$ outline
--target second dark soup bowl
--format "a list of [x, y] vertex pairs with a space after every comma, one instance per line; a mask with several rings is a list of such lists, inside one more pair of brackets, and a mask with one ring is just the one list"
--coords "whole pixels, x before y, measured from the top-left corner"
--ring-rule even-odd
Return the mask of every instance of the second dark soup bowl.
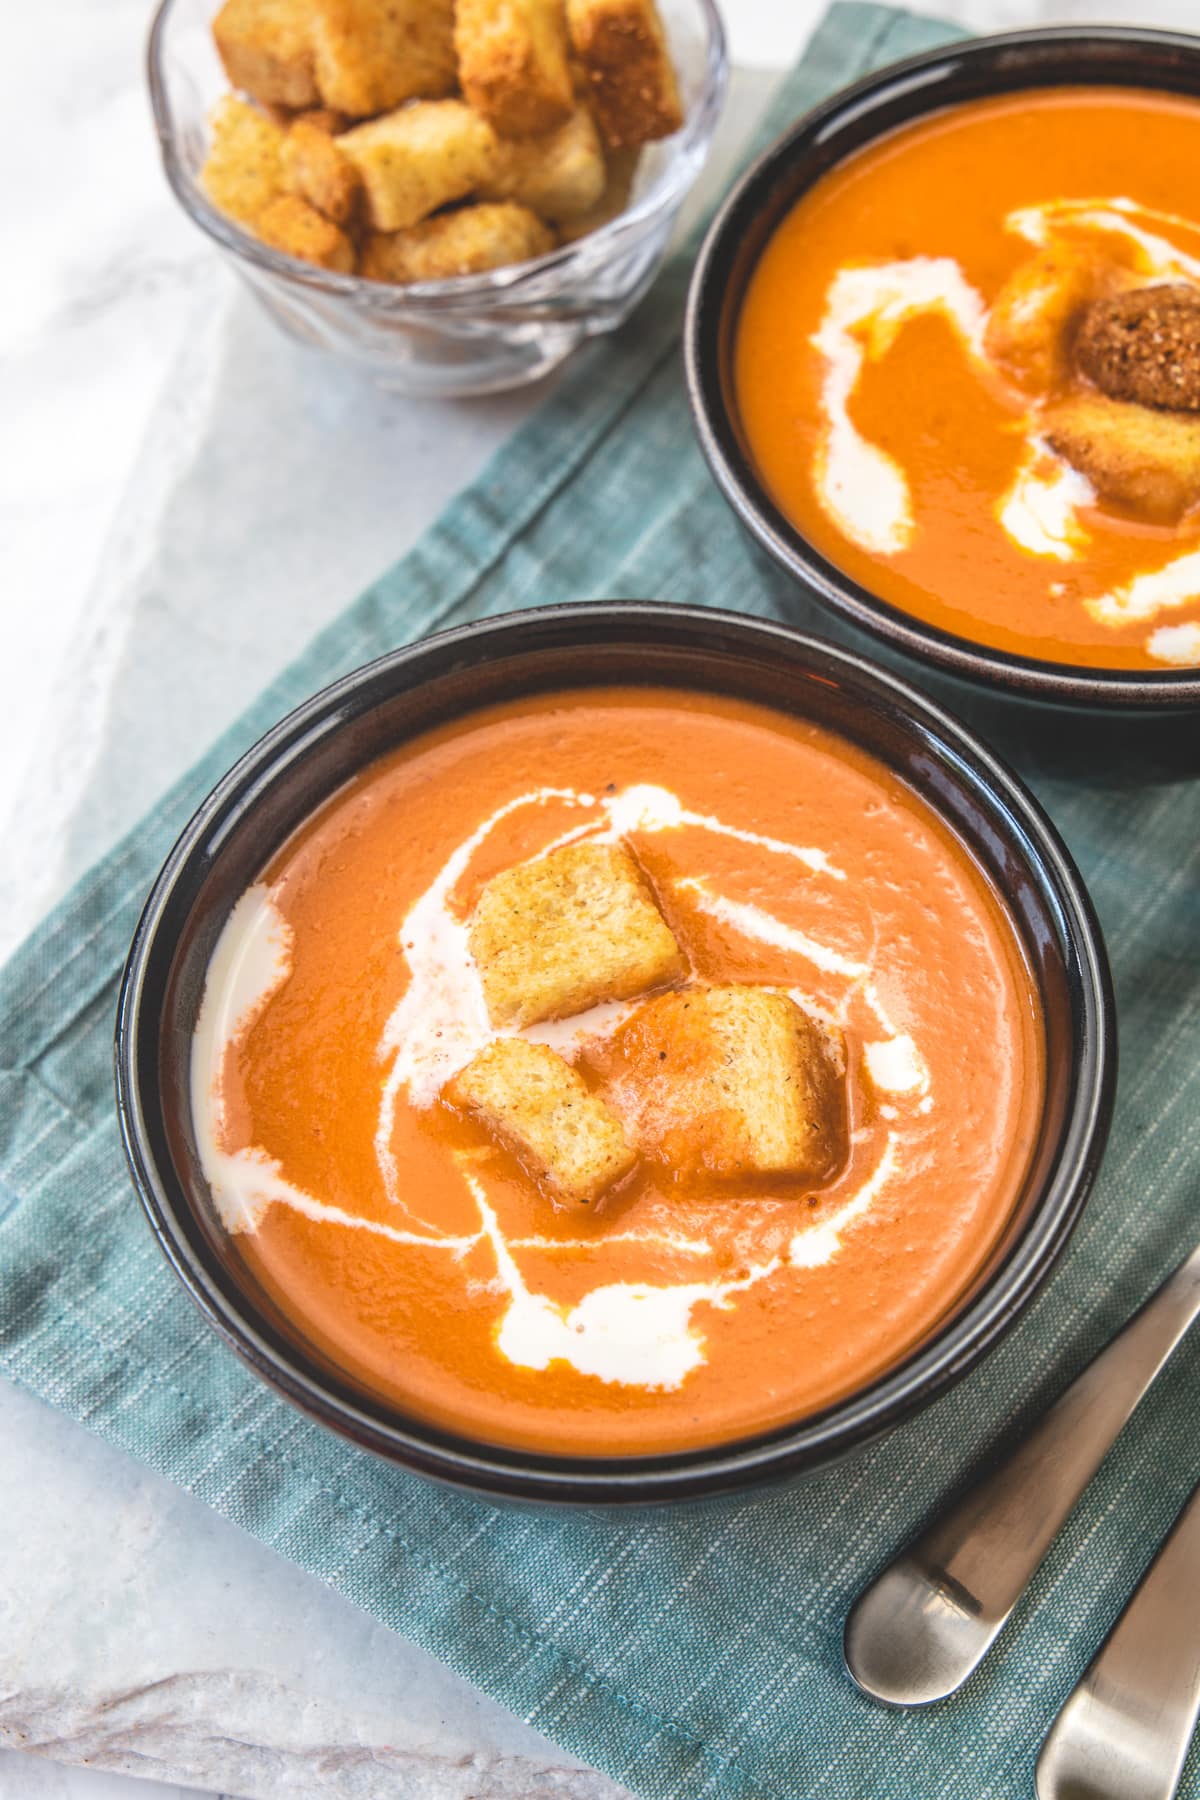
[[[866, 660], [783, 627], [709, 610], [634, 602], [555, 606], [468, 625], [391, 654], [328, 687], [279, 723], [221, 780], [183, 832], [154, 886], [133, 942], [120, 997], [116, 1042], [117, 1107], [133, 1177], [158, 1243], [217, 1332], [261, 1378], [310, 1416], [399, 1465], [482, 1493], [531, 1501], [636, 1504], [707, 1497], [795, 1475], [840, 1456], [929, 1402], [968, 1370], [1020, 1318], [1064, 1248], [1098, 1170], [1111, 1114], [1117, 1062], [1113, 1002], [1103, 942], [1082, 882], [1052, 826], [1027, 791], [964, 727]], [[356, 772], [421, 731], [504, 699], [612, 683], [651, 684], [734, 695], [812, 721], [871, 753], [925, 799], [986, 871], [1013, 920], [1039, 991], [1046, 1037], [1046, 1087], [1037, 1139], [1022, 1191], [1002, 1236], [968, 1292], [903, 1363], [821, 1413], [755, 1438], [651, 1457], [568, 1458], [468, 1440], [404, 1414], [360, 1386], [316, 1349], [253, 1280], [218, 1221], [200, 1169], [189, 1101], [190, 1051], [210, 955], [235, 902], [286, 838]]]
[[942, 629], [892, 605], [838, 567], [784, 515], [761, 478], [739, 418], [733, 371], [735, 340], [743, 299], [766, 243], [797, 202], [836, 166], [899, 128], [961, 103], [1036, 88], [1086, 85], [1151, 89], [1200, 97], [1200, 37], [1136, 27], [1039, 28], [958, 42], [897, 62], [844, 89], [791, 125], [747, 170], [730, 192], [707, 233], [691, 278], [684, 338], [686, 376], [695, 430], [717, 484], [744, 527], [800, 588], [857, 628], [919, 661], [1008, 695], [1104, 712], [1162, 713], [1200, 708], [1200, 669], [1112, 669], [1049, 661], [1001, 650]]

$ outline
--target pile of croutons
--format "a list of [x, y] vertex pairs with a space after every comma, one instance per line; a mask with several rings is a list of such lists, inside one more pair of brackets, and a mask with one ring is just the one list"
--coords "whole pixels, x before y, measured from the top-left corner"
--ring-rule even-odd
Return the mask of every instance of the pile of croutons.
[[213, 204], [273, 248], [322, 267], [391, 284], [445, 279], [523, 262], [584, 235], [619, 214], [628, 202], [640, 147], [680, 129], [682, 113], [676, 77], [654, 0], [225, 0], [212, 29], [226, 72], [242, 96], [226, 95], [213, 114], [211, 147], [200, 180]]
[[687, 960], [640, 867], [624, 845], [583, 841], [503, 871], [485, 884], [472, 915], [469, 937], [492, 1027], [505, 1034], [615, 1001], [643, 1001], [611, 1036], [587, 1047], [575, 1066], [547, 1044], [502, 1034], [447, 1083], [442, 1099], [479, 1122], [559, 1206], [588, 1207], [632, 1174], [643, 1160], [681, 1182], [787, 1180], [820, 1186], [837, 1170], [846, 1152], [845, 1048], [839, 1034], [813, 1020], [787, 993], [751, 985], [698, 986], [690, 980]]

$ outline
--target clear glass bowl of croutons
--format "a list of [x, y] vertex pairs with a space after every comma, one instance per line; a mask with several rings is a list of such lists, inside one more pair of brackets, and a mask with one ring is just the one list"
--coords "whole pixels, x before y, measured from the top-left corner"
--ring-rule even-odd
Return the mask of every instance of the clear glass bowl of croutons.
[[147, 53], [151, 96], [167, 177], [182, 206], [224, 251], [273, 317], [295, 338], [349, 360], [383, 385], [418, 395], [461, 395], [510, 389], [546, 374], [587, 337], [619, 326], [653, 281], [681, 206], [709, 150], [728, 79], [724, 34], [713, 0], [223, 0], [161, 0]]

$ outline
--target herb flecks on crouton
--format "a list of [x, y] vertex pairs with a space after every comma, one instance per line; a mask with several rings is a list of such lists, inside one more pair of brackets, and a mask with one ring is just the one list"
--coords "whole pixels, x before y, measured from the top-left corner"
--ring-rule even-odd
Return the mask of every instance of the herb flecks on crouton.
[[261, 241], [275, 249], [320, 267], [341, 273], [353, 273], [355, 265], [355, 252], [353, 243], [340, 228], [298, 195], [284, 194], [269, 204], [256, 218], [254, 228]]
[[363, 182], [370, 224], [376, 231], [393, 232], [413, 226], [439, 208], [467, 196], [479, 186], [489, 171], [495, 139], [489, 125], [460, 100], [419, 101], [352, 129], [335, 142], [357, 168]]
[[585, 107], [575, 107], [564, 124], [546, 136], [524, 140], [494, 139], [488, 170], [479, 190], [483, 199], [516, 201], [556, 224], [585, 215], [597, 205], [605, 191], [606, 173], [604, 153], [593, 119]]
[[498, 1039], [455, 1076], [443, 1091], [444, 1100], [476, 1117], [557, 1200], [576, 1206], [589, 1206], [633, 1168], [637, 1155], [626, 1141], [620, 1125], [603, 1101], [591, 1093], [580, 1075], [552, 1049], [520, 1038]]
[[344, 225], [352, 219], [362, 194], [362, 182], [359, 170], [334, 141], [332, 132], [302, 115], [288, 128], [281, 151], [282, 177], [285, 188], [307, 201], [335, 224]]
[[686, 972], [683, 957], [637, 864], [623, 846], [583, 842], [561, 848], [496, 875], [482, 890], [470, 924], [470, 946], [480, 973], [490, 1017], [497, 1027], [517, 1027], [543, 1020], [569, 1016], [606, 1001], [631, 999], [679, 978]]
[[462, 90], [469, 103], [503, 136], [519, 138], [541, 135], [564, 123], [574, 104], [571, 78], [567, 63], [567, 43], [562, 0], [457, 0], [455, 38]]
[[720, 986], [663, 995], [644, 1004], [620, 1030], [609, 1053], [609, 1098], [637, 1147], [681, 1176], [785, 1176], [816, 1182], [827, 1181], [845, 1159], [847, 1131], [843, 1082], [845, 1063], [841, 1041], [821, 1028], [785, 994], [750, 986]]
[[228, 95], [215, 108], [211, 120], [212, 142], [199, 181], [214, 206], [240, 223], [253, 226], [259, 215], [282, 193], [282, 155], [284, 134], [281, 128], [248, 103]]
[[606, 144], [613, 149], [626, 148], [671, 135], [682, 126], [683, 114], [674, 68], [654, 0], [566, 0], [566, 14], [571, 47], [586, 74], [593, 106]]
[[436, 216], [398, 233], [370, 233], [363, 246], [360, 273], [371, 279], [399, 284], [448, 279], [518, 264], [548, 253], [556, 242], [549, 228], [530, 209], [509, 203], [469, 205]]
[[440, 98], [454, 93], [457, 76], [453, 38], [454, 0], [304, 0], [311, 19], [315, 79], [324, 105], [354, 117], [366, 117], [392, 109], [413, 98]]

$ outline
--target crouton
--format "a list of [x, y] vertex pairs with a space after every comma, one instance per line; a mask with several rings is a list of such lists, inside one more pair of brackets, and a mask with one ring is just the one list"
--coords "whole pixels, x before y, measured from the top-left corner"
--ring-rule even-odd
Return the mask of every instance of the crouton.
[[330, 132], [302, 116], [292, 124], [286, 134], [281, 151], [282, 180], [287, 191], [300, 196], [336, 224], [346, 224], [355, 213], [362, 193], [362, 180], [359, 170], [334, 140]]
[[552, 250], [555, 240], [551, 231], [531, 210], [513, 204], [479, 204], [437, 215], [399, 233], [369, 233], [363, 247], [359, 273], [373, 280], [403, 284], [469, 275], [526, 261]]
[[290, 126], [301, 123], [330, 137], [336, 137], [349, 128], [352, 122], [348, 115], [323, 106], [300, 111], [280, 121]]
[[365, 188], [368, 215], [373, 229], [390, 233], [412, 226], [437, 209], [472, 192], [488, 172], [497, 140], [488, 125], [460, 100], [417, 102], [349, 131], [334, 141], [359, 171]]
[[241, 224], [253, 225], [260, 214], [282, 193], [281, 153], [285, 133], [254, 107], [233, 96], [226, 96], [215, 108], [211, 118], [212, 143], [200, 176], [201, 186], [215, 206]]
[[680, 1176], [788, 1176], [814, 1182], [829, 1180], [845, 1158], [847, 1133], [843, 1080], [846, 1058], [839, 1038], [817, 1026], [788, 996], [759, 987], [727, 986], [671, 993], [649, 1001], [619, 1030], [611, 1046], [608, 1097], [635, 1145]]
[[561, 848], [496, 875], [481, 891], [470, 925], [470, 948], [478, 966], [489, 1014], [496, 1027], [518, 1027], [541, 1020], [571, 1016], [601, 1002], [629, 999], [683, 976], [684, 960], [644, 878], [629, 853], [619, 845], [586, 842]]
[[467, 100], [500, 134], [514, 139], [544, 134], [566, 121], [574, 106], [572, 82], [567, 63], [567, 42], [562, 0], [456, 0], [455, 39], [461, 87]]
[[1165, 284], [1134, 290], [1096, 302], [1084, 313], [1075, 342], [1075, 361], [1081, 372], [1109, 397], [1159, 409], [1200, 411], [1200, 289], [1184, 284]]
[[301, 109], [317, 104], [319, 97], [315, 79], [308, 0], [225, 0], [212, 25], [217, 50], [231, 83], [263, 103]]
[[453, 42], [453, 0], [304, 0], [310, 15], [316, 85], [325, 106], [357, 118], [388, 111], [413, 98], [438, 99], [455, 92], [456, 64]]
[[1019, 264], [996, 294], [989, 311], [984, 340], [985, 353], [1021, 386], [1042, 394], [1063, 384], [1070, 374], [1070, 354], [1074, 329], [1088, 305], [1122, 281], [1123, 276], [1083, 247], [1057, 246], [1042, 251]]
[[580, 1075], [552, 1049], [518, 1038], [498, 1039], [447, 1084], [442, 1097], [451, 1105], [470, 1113], [514, 1153], [535, 1179], [544, 1184], [554, 1199], [577, 1206], [588, 1206], [633, 1168], [637, 1154], [626, 1141], [620, 1125], [601, 1099], [591, 1093]]
[[566, 0], [566, 17], [571, 46], [587, 74], [592, 102], [605, 144], [614, 149], [638, 145], [675, 133], [682, 125], [683, 115], [676, 77], [662, 25], [653, 0]]
[[563, 243], [575, 242], [621, 215], [628, 207], [638, 164], [642, 153], [640, 147], [610, 152], [608, 157], [605, 187], [595, 205], [587, 211], [561, 221], [558, 236]]
[[488, 169], [478, 189], [480, 199], [512, 200], [530, 208], [554, 224], [588, 213], [603, 195], [606, 176], [604, 154], [594, 122], [586, 109], [578, 106], [563, 125], [545, 137], [521, 140], [493, 137]]
[[1098, 395], [1078, 395], [1055, 404], [1040, 414], [1039, 429], [1054, 451], [1090, 480], [1101, 501], [1128, 508], [1151, 523], [1173, 524], [1200, 501], [1200, 415], [1162, 412]]
[[336, 225], [299, 196], [286, 193], [273, 201], [259, 214], [254, 223], [255, 234], [265, 243], [282, 252], [333, 271], [351, 274], [355, 265], [355, 251], [351, 240]]

